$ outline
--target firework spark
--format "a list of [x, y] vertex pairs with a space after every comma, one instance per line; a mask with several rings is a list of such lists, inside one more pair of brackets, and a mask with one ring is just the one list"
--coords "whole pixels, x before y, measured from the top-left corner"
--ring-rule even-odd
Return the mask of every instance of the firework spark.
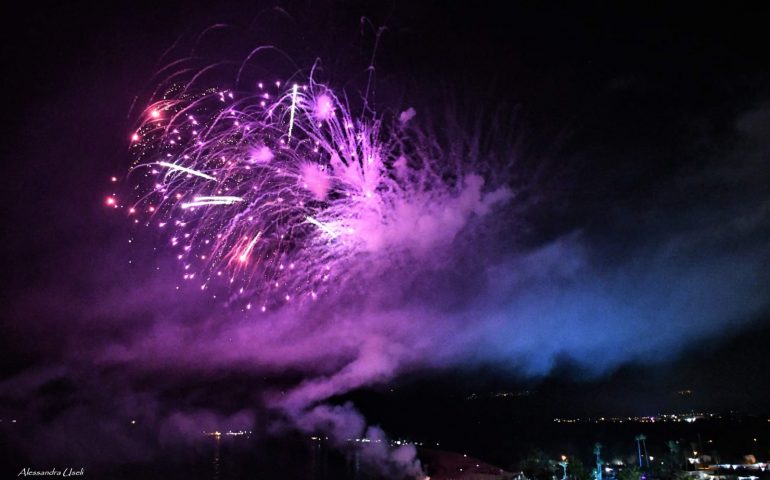
[[200, 206], [219, 205], [231, 205], [238, 202], [242, 202], [244, 198], [232, 196], [198, 196], [193, 198], [193, 201], [180, 204], [182, 209], [191, 208]]
[[160, 161], [162, 162], [158, 162], [158, 165], [165, 167], [172, 171], [177, 171], [182, 172], [202, 178], [209, 180], [216, 180], [216, 178], [199, 171], [179, 165], [167, 162]]

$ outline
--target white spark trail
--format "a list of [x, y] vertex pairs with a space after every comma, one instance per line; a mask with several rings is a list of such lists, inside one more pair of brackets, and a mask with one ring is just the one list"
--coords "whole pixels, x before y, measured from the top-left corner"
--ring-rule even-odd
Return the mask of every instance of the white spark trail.
[[247, 260], [250, 253], [254, 246], [262, 235], [262, 233], [260, 230], [250, 242], [242, 253], [239, 258], [241, 262], [245, 262]]
[[184, 203], [180, 206], [184, 209], [198, 206], [217, 205], [231, 205], [243, 201], [242, 197], [230, 196], [200, 196], [194, 197], [193, 201]]
[[336, 238], [338, 235], [333, 229], [326, 224], [317, 220], [311, 216], [307, 216], [306, 219], [308, 222], [316, 226], [320, 229], [328, 234], [333, 238]]
[[290, 120], [288, 134], [288, 138], [291, 139], [294, 122], [296, 105], [297, 95], [298, 89], [298, 85], [294, 83], [292, 90], [292, 102], [290, 110]]
[[169, 168], [170, 170], [174, 170], [179, 171], [193, 175], [202, 178], [210, 180], [216, 180], [216, 178], [199, 171], [179, 165], [172, 163], [162, 161], [157, 163], [160, 165]]

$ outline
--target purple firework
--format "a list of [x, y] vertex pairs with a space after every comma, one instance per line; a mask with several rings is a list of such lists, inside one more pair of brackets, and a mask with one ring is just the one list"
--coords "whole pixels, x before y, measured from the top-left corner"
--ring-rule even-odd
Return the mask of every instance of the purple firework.
[[[430, 255], [433, 250], [451, 241], [472, 215], [485, 215], [494, 205], [509, 199], [512, 192], [506, 187], [485, 190], [485, 179], [468, 167], [471, 162], [459, 155], [449, 155], [412, 121], [416, 111], [411, 108], [397, 116], [379, 116], [366, 104], [357, 116], [344, 95], [338, 96], [330, 88], [313, 80], [312, 74], [306, 83], [258, 82], [250, 93], [216, 88], [194, 89], [194, 82], [174, 84], [144, 111], [141, 124], [132, 136], [132, 147], [137, 159], [131, 171], [139, 180], [128, 213], [164, 230], [184, 267], [184, 279], [199, 282], [202, 291], [220, 284], [230, 285], [231, 301], [236, 299], [246, 307], [267, 310], [289, 302], [315, 301], [319, 296], [366, 282], [367, 277], [384, 271], [398, 259]], [[108, 197], [108, 205], [122, 206], [116, 197]]]

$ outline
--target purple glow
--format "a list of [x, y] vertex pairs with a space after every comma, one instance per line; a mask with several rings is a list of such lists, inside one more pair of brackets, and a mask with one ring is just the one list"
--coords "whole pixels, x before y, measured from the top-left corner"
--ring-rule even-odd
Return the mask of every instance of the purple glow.
[[328, 120], [334, 113], [334, 106], [332, 98], [326, 94], [321, 94], [316, 97], [314, 111], [314, 115], [316, 120], [323, 121]]

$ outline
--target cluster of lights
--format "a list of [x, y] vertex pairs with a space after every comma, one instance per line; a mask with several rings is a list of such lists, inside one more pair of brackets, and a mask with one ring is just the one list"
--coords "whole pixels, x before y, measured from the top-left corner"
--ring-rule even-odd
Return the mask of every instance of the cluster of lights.
[[754, 470], [762, 472], [766, 472], [770, 471], [770, 464], [766, 462], [756, 462], [758, 463], [736, 464], [718, 464], [712, 465], [712, 469], [733, 470]]
[[516, 398], [527, 397], [532, 395], [536, 393], [536, 392], [528, 390], [524, 390], [522, 391], [513, 391], [515, 392], [508, 391], [496, 392], [484, 395], [473, 393], [467, 396], [465, 400], [475, 400], [483, 398]]
[[689, 423], [693, 423], [698, 420], [705, 419], [718, 419], [722, 416], [712, 413], [688, 413], [684, 414], [660, 414], [652, 416], [636, 416], [614, 417], [598, 417], [576, 418], [553, 418], [554, 423], [678, 423], [682, 422]]
[[[348, 438], [346, 442], [356, 443], [360, 443], [364, 444], [369, 443], [388, 443], [392, 447], [397, 447], [406, 445], [423, 446], [423, 443], [397, 439], [395, 440], [387, 440], [383, 441], [382, 439], [370, 439], [366, 437], [361, 438]], [[320, 437], [311, 437], [311, 439], [320, 440]]]
[[223, 436], [247, 436], [252, 434], [252, 430], [241, 430], [235, 431], [229, 430], [223, 433], [217, 430], [212, 432], [203, 431], [203, 435], [219, 438]]

